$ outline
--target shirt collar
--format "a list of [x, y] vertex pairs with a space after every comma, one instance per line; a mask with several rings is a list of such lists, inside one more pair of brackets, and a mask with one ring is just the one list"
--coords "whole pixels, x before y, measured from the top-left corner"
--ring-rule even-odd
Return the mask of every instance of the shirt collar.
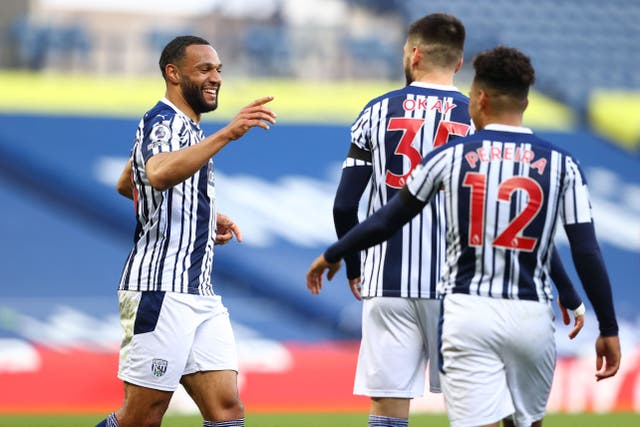
[[519, 126], [514, 126], [502, 124], [492, 123], [485, 126], [483, 130], [488, 130], [508, 132], [521, 133], [529, 134], [533, 134], [533, 132], [530, 128]]
[[424, 88], [441, 90], [446, 91], [455, 91], [459, 92], [459, 91], [455, 86], [430, 83], [415, 81], [410, 84], [410, 86], [414, 86]]
[[180, 115], [184, 117], [187, 120], [197, 126], [199, 125], [195, 122], [188, 116], [165, 97], [161, 98], [161, 102], [165, 103], [166, 105], [170, 107], [174, 110]]

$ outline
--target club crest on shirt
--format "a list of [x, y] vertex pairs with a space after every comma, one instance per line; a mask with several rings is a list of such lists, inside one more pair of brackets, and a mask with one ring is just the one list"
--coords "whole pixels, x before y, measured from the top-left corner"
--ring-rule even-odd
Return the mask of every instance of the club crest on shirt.
[[152, 360], [151, 366], [151, 370], [154, 376], [158, 377], [162, 377], [166, 372], [167, 371], [168, 361], [161, 359], [156, 358]]
[[168, 126], [163, 123], [156, 123], [151, 130], [149, 136], [150, 143], [148, 144], [147, 149], [150, 150], [160, 146], [169, 145], [171, 137], [171, 132]]

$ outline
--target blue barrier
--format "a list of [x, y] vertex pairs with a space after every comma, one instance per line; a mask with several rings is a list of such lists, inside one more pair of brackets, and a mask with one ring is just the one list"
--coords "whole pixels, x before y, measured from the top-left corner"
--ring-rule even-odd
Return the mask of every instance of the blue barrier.
[[[342, 273], [317, 296], [310, 295], [305, 286], [305, 274], [310, 262], [334, 239], [331, 218], [331, 205], [342, 162], [348, 148], [349, 127], [324, 125], [276, 125], [268, 132], [255, 128], [246, 137], [229, 145], [216, 158], [219, 210], [230, 215], [242, 226], [246, 242], [223, 246], [216, 252], [214, 282], [224, 297], [229, 296], [233, 318], [244, 319], [267, 335], [300, 339], [353, 338], [359, 336], [360, 306], [350, 294]], [[4, 237], [0, 250], [3, 273], [0, 286], [0, 299], [40, 297], [114, 297], [117, 281], [133, 235], [133, 215], [131, 202], [116, 193], [114, 185], [129, 152], [138, 120], [20, 115], [0, 115], [0, 203], [4, 206], [0, 231]], [[590, 181], [597, 228], [614, 287], [614, 294], [619, 314], [632, 323], [637, 321], [636, 305], [639, 293], [635, 284], [640, 271], [640, 178], [638, 174], [640, 159], [629, 156], [587, 132], [546, 133], [542, 135], [571, 151], [580, 159]], [[560, 231], [559, 250], [573, 278], [578, 281]], [[214, 132], [221, 124], [204, 122], [205, 133]], [[289, 323], [293, 330], [272, 330], [278, 322]], [[262, 309], [266, 316], [283, 316], [260, 319], [255, 310]]]

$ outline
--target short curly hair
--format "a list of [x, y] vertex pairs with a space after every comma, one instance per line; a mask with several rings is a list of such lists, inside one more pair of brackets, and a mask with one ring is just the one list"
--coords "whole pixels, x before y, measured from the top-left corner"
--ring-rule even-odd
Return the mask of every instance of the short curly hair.
[[473, 60], [473, 64], [475, 71], [474, 81], [481, 85], [492, 89], [501, 94], [510, 96], [520, 99], [527, 99], [529, 89], [535, 82], [535, 71], [528, 56], [516, 49], [504, 46], [499, 46], [491, 50], [484, 51], [475, 56]]
[[174, 64], [181, 61], [184, 57], [186, 48], [192, 45], [210, 45], [209, 41], [197, 36], [185, 35], [187, 36], [179, 36], [170, 41], [164, 48], [159, 59], [159, 66], [163, 77], [166, 81], [166, 74], [165, 69], [168, 64]]

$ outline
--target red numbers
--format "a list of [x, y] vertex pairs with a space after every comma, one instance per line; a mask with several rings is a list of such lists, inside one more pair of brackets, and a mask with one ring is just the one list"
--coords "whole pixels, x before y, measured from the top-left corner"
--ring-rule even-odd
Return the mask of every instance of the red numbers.
[[444, 121], [440, 121], [435, 137], [433, 147], [435, 148], [445, 144], [448, 140], [450, 135], [455, 135], [463, 137], [467, 135], [471, 126], [467, 124], [456, 122]]
[[422, 159], [422, 155], [416, 148], [411, 145], [416, 135], [424, 124], [424, 119], [418, 118], [390, 118], [386, 131], [402, 130], [403, 134], [395, 150], [395, 154], [406, 156], [409, 160], [410, 164], [409, 170], [403, 175], [397, 175], [388, 170], [386, 173], [386, 184], [393, 188], [402, 188], [406, 182], [406, 179]]
[[482, 246], [483, 240], [485, 218], [484, 216], [485, 212], [486, 188], [486, 175], [475, 173], [466, 173], [463, 183], [463, 186], [471, 187], [470, 200], [470, 214], [469, 237], [469, 244], [472, 246]]
[[[385, 181], [388, 186], [394, 188], [402, 188], [405, 184], [408, 177], [422, 159], [422, 155], [412, 144], [413, 140], [424, 124], [425, 119], [419, 118], [404, 118], [396, 117], [390, 119], [387, 127], [387, 131], [392, 131], [399, 130], [404, 132], [394, 152], [395, 154], [404, 156], [409, 159], [410, 166], [408, 171], [404, 175], [399, 175], [387, 170]], [[440, 121], [433, 144], [433, 148], [443, 145], [447, 142], [450, 135], [466, 136], [469, 130], [470, 126], [463, 123]]]
[[[510, 203], [513, 193], [517, 190], [522, 190], [527, 193], [528, 199], [525, 207], [506, 227], [495, 239], [491, 244], [495, 246], [527, 251], [532, 251], [537, 243], [537, 239], [520, 235], [521, 233], [535, 217], [539, 212], [542, 206], [544, 197], [542, 189], [536, 181], [527, 177], [512, 177], [502, 182], [498, 188], [497, 200]], [[469, 236], [468, 240], [470, 246], [482, 246], [485, 225], [486, 175], [469, 171], [464, 178], [463, 185], [471, 188], [470, 199], [470, 213]]]

